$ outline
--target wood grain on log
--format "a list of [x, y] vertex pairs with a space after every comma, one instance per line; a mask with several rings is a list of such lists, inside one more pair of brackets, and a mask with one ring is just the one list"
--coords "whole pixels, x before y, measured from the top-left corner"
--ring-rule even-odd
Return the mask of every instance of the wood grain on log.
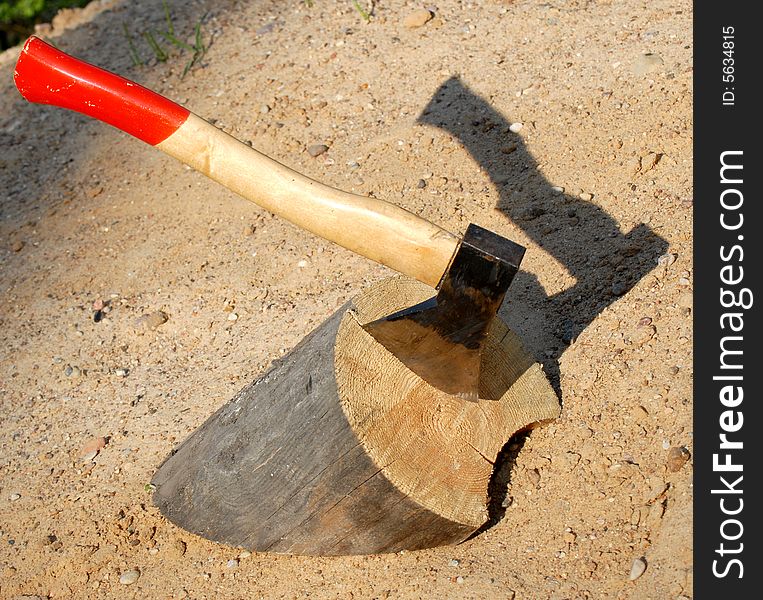
[[206, 538], [259, 551], [305, 554], [364, 554], [416, 549], [462, 541], [486, 521], [487, 488], [497, 453], [514, 432], [534, 423], [558, 416], [559, 402], [539, 366], [526, 354], [516, 336], [498, 319], [490, 332], [481, 385], [501, 400], [466, 401], [439, 391], [416, 376], [361, 328], [359, 324], [410, 305], [431, 295], [431, 287], [397, 277], [382, 282], [339, 311], [255, 382], [246, 387], [187, 439], [155, 474], [155, 502], [171, 521]]

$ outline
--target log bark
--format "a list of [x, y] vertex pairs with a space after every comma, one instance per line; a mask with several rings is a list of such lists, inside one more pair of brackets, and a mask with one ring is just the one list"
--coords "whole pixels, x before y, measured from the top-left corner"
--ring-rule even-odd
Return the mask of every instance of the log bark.
[[301, 554], [366, 554], [418, 549], [462, 541], [487, 521], [487, 487], [497, 453], [514, 432], [529, 425], [558, 416], [559, 402], [538, 365], [524, 352], [516, 336], [498, 319], [491, 330], [481, 386], [499, 400], [466, 401], [434, 389], [409, 370], [362, 329], [359, 324], [411, 305], [431, 295], [431, 288], [403, 278], [385, 280], [337, 312], [260, 378], [245, 388], [195, 432], [163, 464], [154, 477], [155, 502], [170, 521], [205, 538], [258, 551]]

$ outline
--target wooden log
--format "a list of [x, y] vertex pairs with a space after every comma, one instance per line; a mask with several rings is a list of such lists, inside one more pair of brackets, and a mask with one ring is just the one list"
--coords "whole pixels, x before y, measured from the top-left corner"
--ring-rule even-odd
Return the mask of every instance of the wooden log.
[[513, 433], [532, 424], [559, 416], [559, 402], [541, 369], [522, 348], [518, 338], [497, 318], [491, 330], [482, 371], [481, 387], [492, 400], [466, 401], [435, 389], [408, 369], [361, 328], [361, 324], [424, 300], [433, 293], [429, 287], [407, 279], [395, 278], [381, 282], [341, 309], [260, 378], [243, 389], [185, 441], [161, 466], [154, 478], [156, 504], [170, 521], [202, 537], [251, 550], [301, 554], [366, 554], [418, 549], [462, 541], [487, 521], [487, 488], [497, 454]]

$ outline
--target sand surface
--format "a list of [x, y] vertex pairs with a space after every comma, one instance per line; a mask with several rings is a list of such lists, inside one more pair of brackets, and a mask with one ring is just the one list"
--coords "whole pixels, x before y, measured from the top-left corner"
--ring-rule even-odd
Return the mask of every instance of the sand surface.
[[[490, 529], [459, 546], [382, 556], [325, 558], [249, 554], [192, 536], [161, 517], [145, 487], [165, 456], [232, 396], [353, 295], [391, 272], [289, 225], [127, 135], [71, 112], [24, 103], [11, 83], [18, 47], [0, 55], [0, 597], [81, 598], [635, 598], [675, 599], [691, 597], [691, 462], [679, 448], [692, 449], [691, 362], [692, 314], [692, 62], [690, 2], [651, 1], [481, 2], [442, 0], [431, 6], [435, 17], [416, 29], [403, 23], [422, 4], [381, 0], [367, 23], [349, 1], [170, 2], [176, 30], [189, 35], [203, 15], [202, 33], [211, 44], [201, 63], [181, 78], [188, 54], [133, 67], [122, 24], [128, 24], [145, 59], [151, 54], [137, 33], [165, 26], [162, 3], [111, 1], [61, 15], [47, 34], [59, 48], [152, 87], [281, 162], [331, 185], [391, 201], [458, 233], [475, 221], [529, 248], [501, 314], [521, 336], [561, 393], [561, 418], [507, 445], [496, 486], [505, 506]], [[633, 581], [630, 575], [637, 558], [647, 569]], [[140, 574], [129, 586], [118, 581], [130, 569]], [[314, 158], [306, 150], [323, 143], [329, 150]]]

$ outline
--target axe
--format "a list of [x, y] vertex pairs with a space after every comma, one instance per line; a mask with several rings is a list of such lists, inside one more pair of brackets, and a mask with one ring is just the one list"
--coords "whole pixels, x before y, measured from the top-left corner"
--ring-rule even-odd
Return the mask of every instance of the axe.
[[70, 109], [108, 123], [174, 157], [245, 198], [311, 232], [437, 289], [436, 297], [363, 325], [364, 329], [421, 378], [442, 391], [469, 400], [477, 401], [481, 359], [488, 330], [520, 265], [526, 248], [472, 223], [461, 238], [404, 209], [384, 201], [341, 191], [317, 182], [286, 167], [231, 136], [167, 98], [126, 79], [70, 56], [35, 37], [29, 38], [21, 52], [14, 75], [15, 85], [26, 100]]

